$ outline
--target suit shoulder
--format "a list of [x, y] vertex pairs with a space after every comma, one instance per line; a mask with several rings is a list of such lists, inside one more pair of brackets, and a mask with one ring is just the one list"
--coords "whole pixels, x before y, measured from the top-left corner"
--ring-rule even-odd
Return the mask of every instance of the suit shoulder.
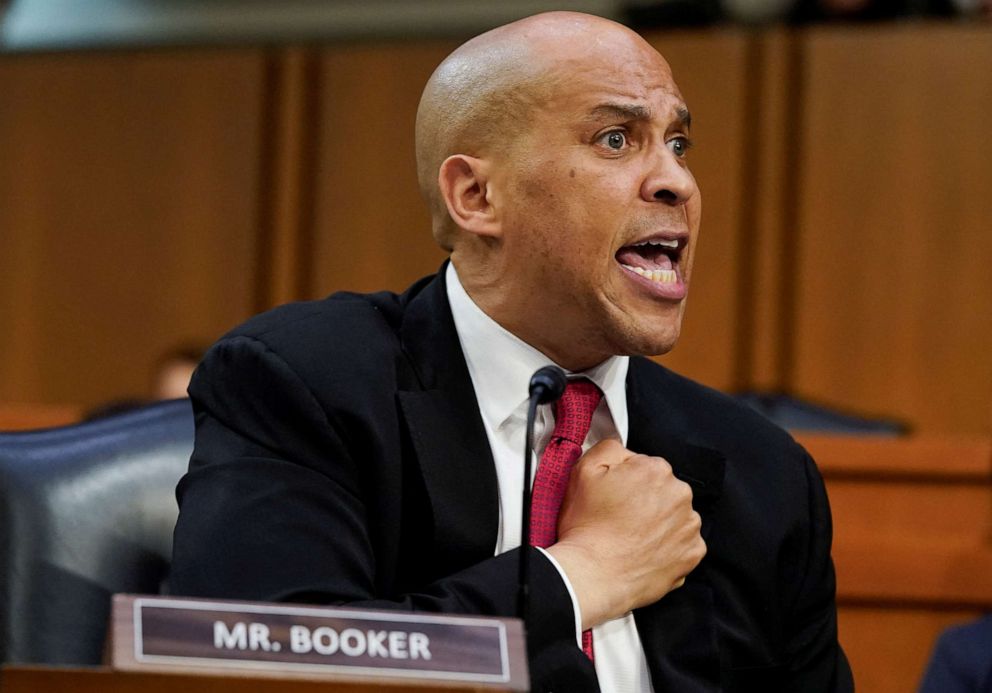
[[346, 401], [357, 390], [389, 391], [394, 385], [397, 367], [404, 359], [399, 332], [405, 305], [402, 296], [384, 292], [376, 294], [337, 293], [321, 300], [287, 304], [257, 315], [229, 332], [210, 348], [197, 371], [194, 381], [226, 382], [237, 381], [268, 383], [279, 372], [278, 381], [304, 386], [327, 408], [332, 408], [339, 399]]
[[692, 431], [702, 440], [706, 439], [716, 447], [757, 446], [772, 446], [789, 449], [800, 454], [802, 450], [789, 433], [746, 404], [729, 395], [679, 374], [647, 358], [636, 357], [631, 359], [631, 372], [639, 381], [638, 387], [649, 393], [664, 393], [664, 398], [671, 403], [676, 415], [682, 418], [685, 429]]
[[[353, 354], [374, 352], [377, 345], [385, 345], [394, 340], [398, 324], [402, 318], [403, 304], [400, 296], [387, 292], [364, 294], [340, 292], [320, 300], [289, 303], [257, 315], [227, 333], [219, 340], [220, 344], [241, 338], [262, 342], [268, 348], [283, 355], [316, 350], [327, 354], [338, 352]], [[355, 348], [360, 344], [362, 349]]]

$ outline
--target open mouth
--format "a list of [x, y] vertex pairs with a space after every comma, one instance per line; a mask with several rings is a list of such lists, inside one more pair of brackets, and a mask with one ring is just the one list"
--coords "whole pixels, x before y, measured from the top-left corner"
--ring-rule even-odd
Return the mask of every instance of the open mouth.
[[685, 239], [666, 238], [651, 238], [621, 248], [616, 254], [616, 260], [626, 269], [652, 282], [659, 284], [677, 284], [680, 280], [679, 262], [685, 245]]

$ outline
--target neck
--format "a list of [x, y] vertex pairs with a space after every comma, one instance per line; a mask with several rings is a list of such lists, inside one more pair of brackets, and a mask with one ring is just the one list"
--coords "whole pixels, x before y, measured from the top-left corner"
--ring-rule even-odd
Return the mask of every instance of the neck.
[[580, 372], [601, 364], [611, 355], [595, 348], [584, 339], [569, 336], [582, 333], [556, 321], [563, 313], [545, 305], [540, 290], [520, 291], [507, 279], [509, 274], [503, 272], [501, 264], [494, 261], [474, 262], [456, 249], [451, 258], [465, 292], [484, 313], [502, 327], [549, 358], [552, 362], [569, 371]]

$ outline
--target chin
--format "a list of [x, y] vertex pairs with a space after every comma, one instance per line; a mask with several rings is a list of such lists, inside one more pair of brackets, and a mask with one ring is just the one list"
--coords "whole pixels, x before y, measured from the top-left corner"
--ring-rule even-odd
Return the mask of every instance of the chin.
[[651, 347], [637, 355], [648, 356], [660, 356], [668, 353], [673, 349], [677, 342], [677, 337], [669, 339], [660, 340], [653, 343]]
[[675, 328], [662, 331], [654, 331], [635, 333], [628, 333], [624, 336], [619, 329], [616, 336], [620, 337], [615, 347], [615, 353], [620, 355], [635, 356], [657, 356], [669, 353], [679, 339], [680, 329]]

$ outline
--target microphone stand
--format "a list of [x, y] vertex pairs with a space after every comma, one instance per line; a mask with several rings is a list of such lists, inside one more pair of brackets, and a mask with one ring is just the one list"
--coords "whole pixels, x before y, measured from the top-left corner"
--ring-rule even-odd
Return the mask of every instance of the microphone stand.
[[518, 612], [526, 631], [529, 613], [529, 575], [530, 553], [529, 529], [531, 512], [531, 478], [533, 451], [533, 432], [538, 404], [555, 402], [562, 396], [566, 383], [565, 373], [556, 366], [547, 366], [537, 370], [530, 380], [529, 389], [530, 394], [526, 425], [524, 459], [524, 480], [522, 498], [520, 554], [518, 584]]

